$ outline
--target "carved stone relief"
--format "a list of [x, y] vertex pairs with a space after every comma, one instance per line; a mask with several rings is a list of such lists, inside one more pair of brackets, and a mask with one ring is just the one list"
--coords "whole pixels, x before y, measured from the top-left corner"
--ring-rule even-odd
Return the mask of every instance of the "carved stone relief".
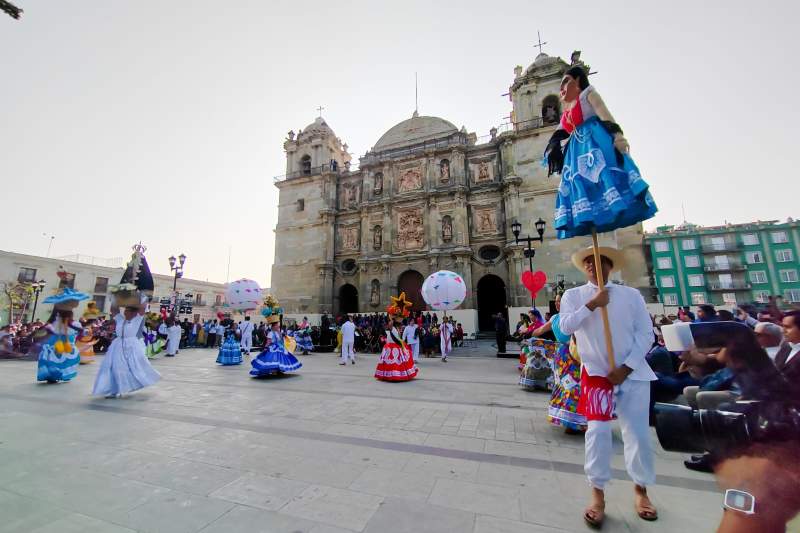
[[397, 212], [398, 243], [398, 249], [403, 250], [410, 250], [422, 248], [424, 245], [424, 235], [425, 233], [422, 208], [403, 209]]
[[488, 207], [477, 207], [473, 209], [476, 233], [497, 233], [497, 216], [495, 207], [490, 206]]
[[359, 226], [355, 225], [342, 227], [338, 228], [338, 235], [342, 250], [358, 250], [359, 246]]
[[484, 182], [493, 181], [494, 177], [493, 170], [493, 165], [491, 161], [481, 161], [476, 163], [471, 163], [472, 172], [476, 183], [480, 183]]
[[418, 167], [402, 170], [400, 172], [398, 184], [398, 192], [401, 193], [409, 191], [417, 190], [422, 188], [422, 170]]

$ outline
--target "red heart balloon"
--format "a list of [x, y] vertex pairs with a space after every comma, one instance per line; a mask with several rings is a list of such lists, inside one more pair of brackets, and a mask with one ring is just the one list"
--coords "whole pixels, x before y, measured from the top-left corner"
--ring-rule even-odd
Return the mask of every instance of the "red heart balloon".
[[521, 282], [529, 291], [533, 297], [544, 287], [547, 281], [547, 278], [545, 273], [541, 271], [534, 272], [526, 271], [521, 276]]

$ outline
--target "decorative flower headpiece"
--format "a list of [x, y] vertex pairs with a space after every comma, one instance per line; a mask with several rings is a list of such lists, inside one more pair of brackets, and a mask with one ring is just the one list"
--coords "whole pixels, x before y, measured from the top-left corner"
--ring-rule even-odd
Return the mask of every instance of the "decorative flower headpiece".
[[394, 318], [406, 318], [410, 316], [410, 312], [409, 308], [414, 304], [411, 301], [407, 300], [405, 292], [403, 292], [397, 297], [391, 296], [391, 303], [386, 310], [389, 315]]
[[279, 306], [277, 299], [271, 294], [267, 294], [263, 302], [264, 307], [262, 308], [261, 313], [264, 317], [269, 317], [273, 315], [279, 315], [283, 314], [283, 308]]

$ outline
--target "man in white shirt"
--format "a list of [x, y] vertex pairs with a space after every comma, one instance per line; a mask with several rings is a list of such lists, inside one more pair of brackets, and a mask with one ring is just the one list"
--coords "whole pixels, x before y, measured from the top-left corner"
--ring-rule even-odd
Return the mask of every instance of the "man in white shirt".
[[219, 346], [224, 342], [225, 333], [226, 329], [224, 325], [220, 322], [220, 323], [216, 325], [216, 345]]
[[774, 361], [778, 352], [784, 344], [783, 339], [783, 332], [781, 327], [776, 324], [768, 322], [756, 322], [754, 326], [754, 332], [760, 345], [765, 349], [770, 358]]
[[[582, 363], [580, 408], [587, 417], [588, 427], [585, 438], [585, 471], [593, 488], [592, 503], [585, 511], [584, 518], [590, 525], [600, 525], [605, 517], [604, 489], [611, 477], [612, 439], [612, 409], [616, 412], [622, 432], [626, 469], [635, 484], [635, 507], [640, 518], [650, 521], [657, 519], [657, 511], [648, 497], [646, 487], [655, 483], [654, 459], [649, 424], [650, 381], [657, 379], [645, 359], [654, 339], [651, 320], [642, 296], [636, 289], [609, 283], [602, 289], [598, 289], [596, 267], [591, 247], [572, 255], [573, 264], [587, 275], [588, 283], [568, 290], [561, 296], [560, 327], [565, 334], [574, 334]], [[624, 257], [618, 249], [600, 247], [603, 280], [607, 280], [612, 269], [622, 269]], [[607, 308], [612, 336], [616, 367], [610, 368], [601, 313], [602, 306]]]
[[253, 335], [253, 325], [250, 321], [250, 317], [246, 315], [244, 322], [239, 325], [239, 331], [241, 339], [240, 343], [242, 351], [249, 356], [251, 351], [253, 342], [252, 333]]
[[419, 352], [419, 342], [417, 325], [413, 319], [408, 319], [408, 324], [404, 327], [402, 335], [402, 340], [407, 343], [412, 350], [413, 361], [417, 363]]
[[452, 340], [453, 326], [449, 322], [447, 317], [444, 317], [440, 329], [440, 348], [442, 356], [442, 362], [447, 362], [447, 356], [452, 352]]
[[345, 315], [344, 319], [345, 321], [341, 328], [342, 336], [342, 348], [340, 365], [345, 365], [349, 359], [353, 365], [355, 363], [355, 354], [354, 350], [355, 334], [355, 325], [350, 319], [349, 315]]
[[178, 353], [182, 332], [182, 327], [172, 318], [168, 318], [166, 328], [167, 336], [166, 356], [174, 356]]

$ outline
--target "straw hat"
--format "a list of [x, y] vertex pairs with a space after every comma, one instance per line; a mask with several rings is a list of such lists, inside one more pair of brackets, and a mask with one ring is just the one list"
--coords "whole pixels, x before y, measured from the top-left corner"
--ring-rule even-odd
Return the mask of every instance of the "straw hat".
[[[598, 247], [600, 255], [609, 259], [612, 263], [612, 271], [622, 269], [625, 264], [625, 259], [622, 251], [615, 248], [600, 246], [602, 247]], [[571, 258], [573, 265], [579, 270], [583, 272], [585, 271], [583, 263], [586, 258], [594, 255], [594, 251], [593, 247], [588, 247], [574, 253]]]

